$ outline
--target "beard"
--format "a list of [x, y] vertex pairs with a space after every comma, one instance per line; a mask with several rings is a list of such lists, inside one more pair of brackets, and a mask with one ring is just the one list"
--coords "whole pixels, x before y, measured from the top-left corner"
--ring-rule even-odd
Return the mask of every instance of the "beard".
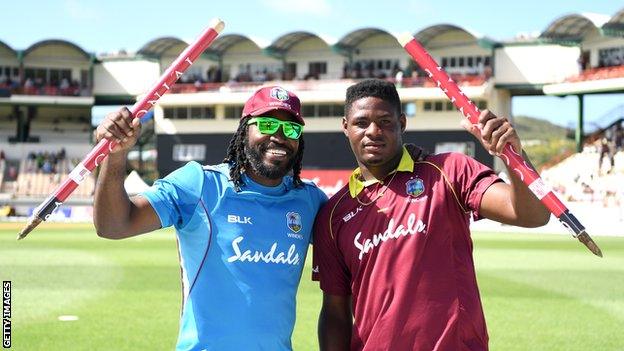
[[287, 175], [293, 168], [295, 161], [295, 155], [290, 156], [287, 160], [274, 162], [273, 163], [265, 162], [263, 156], [269, 148], [269, 144], [260, 144], [255, 147], [251, 147], [248, 142], [248, 140], [245, 140], [244, 145], [245, 154], [250, 165], [254, 172], [259, 175], [266, 178], [275, 180], [276, 179], [280, 179]]

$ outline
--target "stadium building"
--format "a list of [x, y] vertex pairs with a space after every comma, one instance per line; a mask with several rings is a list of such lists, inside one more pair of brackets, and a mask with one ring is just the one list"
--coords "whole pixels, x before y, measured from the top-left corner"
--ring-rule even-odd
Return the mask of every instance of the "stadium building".
[[[170, 92], [159, 100], [153, 113], [157, 170], [162, 177], [191, 159], [206, 164], [221, 162], [231, 135], [236, 129], [244, 102], [254, 90], [264, 85], [280, 85], [297, 93], [301, 99], [306, 120], [304, 176], [317, 179], [329, 192], [340, 185], [346, 173], [356, 165], [341, 127], [345, 90], [360, 79], [372, 77], [390, 80], [397, 85], [409, 123], [403, 140], [418, 144], [433, 152], [456, 151], [463, 152], [496, 169], [501, 167], [459, 124], [460, 115], [443, 94], [412, 61], [391, 33], [379, 28], [361, 28], [346, 34], [337, 41], [330, 41], [313, 33], [297, 31], [285, 34], [265, 46], [242, 34], [223, 34], [195, 62]], [[15, 49], [0, 41], [0, 149], [3, 155], [0, 165], [0, 204], [16, 205], [19, 212], [28, 212], [55, 188], [71, 169], [91, 148], [93, 107], [131, 105], [150, 87], [189, 43], [167, 36], [150, 41], [135, 53], [93, 54], [68, 41], [44, 39], [24, 50]], [[624, 92], [624, 13], [623, 9], [612, 16], [574, 14], [557, 18], [537, 37], [518, 38], [511, 41], [498, 41], [453, 24], [438, 24], [418, 30], [413, 34], [480, 108], [488, 108], [500, 115], [513, 116], [511, 102], [514, 96], [535, 95], [578, 95], [580, 103], [577, 131], [579, 149], [585, 134], [582, 114], [583, 96], [588, 94]], [[70, 199], [76, 205], [88, 205], [92, 199], [94, 180], [92, 176]]]

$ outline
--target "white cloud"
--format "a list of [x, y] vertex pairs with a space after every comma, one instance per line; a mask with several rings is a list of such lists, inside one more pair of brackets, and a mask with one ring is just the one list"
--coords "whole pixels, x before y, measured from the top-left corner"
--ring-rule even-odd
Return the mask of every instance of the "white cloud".
[[263, 4], [271, 9], [282, 13], [316, 15], [327, 15], [332, 11], [327, 0], [297, 0], [288, 2], [283, 0], [262, 0]]
[[68, 16], [71, 18], [79, 20], [92, 20], [97, 19], [98, 15], [97, 14], [98, 12], [96, 8], [90, 4], [86, 2], [77, 0], [64, 0], [64, 9]]

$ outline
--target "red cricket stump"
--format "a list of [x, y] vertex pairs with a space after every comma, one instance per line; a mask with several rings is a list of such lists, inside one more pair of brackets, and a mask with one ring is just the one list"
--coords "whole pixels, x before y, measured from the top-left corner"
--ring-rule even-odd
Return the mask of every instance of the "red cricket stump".
[[[134, 118], [141, 118], [154, 106], [160, 97], [168, 92], [173, 85], [214, 40], [224, 28], [224, 22], [219, 19], [213, 19], [207, 29], [177, 57], [147, 94], [133, 105], [130, 110]], [[67, 179], [41, 204], [37, 207], [27, 225], [19, 234], [17, 240], [22, 239], [38, 225], [43, 221], [47, 220], [51, 213], [59, 207], [94, 169], [100, 164], [118, 143], [103, 138], [70, 173]]]
[[[602, 253], [600, 249], [586, 232], [584, 227], [562, 202], [540, 176], [511, 145], [507, 143], [500, 157], [509, 168], [514, 170], [518, 176], [528, 187], [534, 195], [544, 203], [551, 213], [555, 215], [568, 230], [592, 252], [596, 255], [602, 257]], [[473, 102], [468, 99], [458, 86], [436, 62], [415, 38], [409, 33], [398, 35], [397, 39], [401, 45], [447, 96], [460, 112], [473, 124], [477, 123], [480, 112]]]

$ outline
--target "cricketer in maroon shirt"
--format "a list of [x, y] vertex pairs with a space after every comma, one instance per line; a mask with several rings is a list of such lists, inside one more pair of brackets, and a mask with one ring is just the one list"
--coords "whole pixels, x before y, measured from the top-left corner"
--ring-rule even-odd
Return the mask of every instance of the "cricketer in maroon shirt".
[[354, 170], [348, 185], [335, 194], [319, 213], [316, 219], [314, 235], [314, 267], [319, 269], [313, 278], [319, 280], [321, 289], [328, 294], [345, 296], [352, 295], [354, 322], [350, 350], [488, 350], [488, 336], [475, 274], [469, 226], [470, 218], [479, 219], [479, 209], [482, 196], [489, 186], [501, 180], [490, 169], [469, 157], [455, 152], [428, 156], [422, 161], [414, 162], [404, 148], [398, 168], [381, 182], [359, 180], [359, 169]]

